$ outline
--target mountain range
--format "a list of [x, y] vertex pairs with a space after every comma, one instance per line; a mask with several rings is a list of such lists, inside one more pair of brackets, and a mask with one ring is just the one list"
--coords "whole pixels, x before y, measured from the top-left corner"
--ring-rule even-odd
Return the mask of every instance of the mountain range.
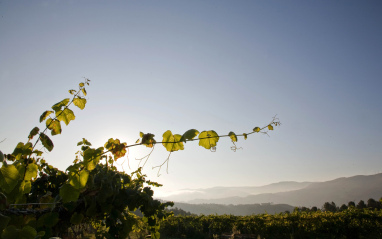
[[[290, 208], [282, 208], [288, 206], [292, 208], [305, 206], [306, 207], [316, 206], [320, 209], [325, 202], [333, 202], [338, 206], [353, 201], [357, 204], [361, 200], [367, 201], [370, 197], [378, 201], [382, 196], [382, 173], [373, 175], [359, 175], [351, 177], [345, 177], [323, 182], [281, 182], [258, 187], [217, 187], [205, 189], [189, 190], [183, 190], [174, 195], [161, 198], [164, 200], [170, 200], [175, 201], [175, 206], [184, 210], [197, 214], [202, 213], [207, 214], [210, 212], [219, 214], [218, 211], [230, 211], [231, 209], [219, 210], [230, 204], [235, 205], [255, 205], [249, 214], [255, 213], [259, 210], [265, 212], [271, 213], [272, 210], [276, 212], [282, 212], [279, 210], [290, 210]], [[277, 206], [275, 210], [271, 209], [267, 206]], [[199, 204], [200, 209], [195, 209], [196, 204]], [[236, 210], [240, 211], [237, 206], [232, 212]], [[189, 208], [194, 208], [193, 210], [186, 210]], [[238, 213], [227, 213], [236, 215]], [[278, 205], [287, 205], [280, 207]]]

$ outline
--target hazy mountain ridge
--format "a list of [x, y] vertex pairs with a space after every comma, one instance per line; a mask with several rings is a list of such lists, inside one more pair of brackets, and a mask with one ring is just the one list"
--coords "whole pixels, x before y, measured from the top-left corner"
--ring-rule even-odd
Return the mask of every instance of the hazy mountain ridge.
[[197, 215], [202, 214], [207, 215], [216, 214], [220, 215], [227, 214], [242, 216], [256, 214], [261, 214], [265, 213], [272, 214], [288, 211], [292, 212], [295, 207], [285, 204], [258, 204], [236, 205], [209, 204], [198, 204], [178, 203], [176, 201], [174, 207], [180, 208], [185, 211], [190, 212]]
[[357, 202], [361, 200], [367, 201], [369, 198], [373, 198], [377, 200], [382, 197], [382, 173], [378, 174], [365, 176], [363, 175], [359, 175], [347, 178], [343, 177], [331, 181], [311, 183], [304, 188], [292, 191], [271, 193], [267, 193], [242, 197], [226, 197], [218, 199], [202, 200], [191, 200], [188, 202], [197, 204], [204, 203], [229, 204], [251, 204], [262, 203], [287, 204], [295, 206], [303, 206], [310, 207], [314, 206], [321, 207], [326, 202], [335, 202], [337, 205], [346, 204], [350, 201], [354, 201]]
[[179, 202], [183, 202], [194, 203], [193, 200], [202, 200], [219, 199], [229, 197], [243, 197], [253, 195], [268, 193], [272, 193], [290, 191], [304, 188], [313, 183], [311, 182], [300, 182], [285, 181], [262, 186], [231, 187], [217, 187], [202, 189], [186, 189], [177, 191], [177, 193], [166, 197], [161, 197], [161, 199], [166, 200], [170, 200]]

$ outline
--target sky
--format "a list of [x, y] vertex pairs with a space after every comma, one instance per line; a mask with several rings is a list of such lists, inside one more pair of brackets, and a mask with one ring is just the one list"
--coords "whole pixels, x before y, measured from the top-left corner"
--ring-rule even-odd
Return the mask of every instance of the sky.
[[[382, 173], [382, 77], [382, 2], [377, 0], [353, 1], [224, 1], [118, 1], [58, 0], [12, 1], [2, 0], [0, 4], [0, 107], [1, 114], [0, 149], [3, 153], [11, 153], [18, 142], [26, 142], [30, 130], [36, 126], [43, 128], [39, 121], [40, 115], [54, 104], [69, 96], [68, 90], [77, 88], [84, 76], [92, 81], [87, 88], [87, 104], [84, 110], [74, 109], [76, 119], [64, 127], [61, 135], [51, 137], [55, 146], [53, 152], [44, 152], [44, 158], [58, 169], [65, 170], [74, 160], [78, 142], [85, 138], [96, 147], [102, 146], [111, 137], [133, 145], [141, 132], [155, 134], [156, 141], [161, 141], [163, 132], [170, 130], [175, 134], [182, 134], [189, 129], [214, 130], [219, 134], [251, 132], [254, 127], [266, 126], [276, 114], [282, 124], [267, 135], [253, 134], [246, 140], [239, 138], [236, 152], [231, 150], [232, 144], [228, 138], [220, 138], [215, 153], [200, 147], [197, 142], [186, 143], [184, 151], [171, 153], [167, 172], [164, 167], [159, 178], [157, 169], [151, 169], [166, 160], [168, 152], [158, 144], [143, 170], [149, 179], [165, 185], [155, 192], [160, 195], [182, 189], [193, 189], [220, 186], [257, 186], [283, 181], [326, 181], [341, 177]], [[128, 157], [118, 160], [118, 168], [129, 173], [138, 169], [138, 159], [148, 154], [150, 149], [143, 147], [129, 148]]]

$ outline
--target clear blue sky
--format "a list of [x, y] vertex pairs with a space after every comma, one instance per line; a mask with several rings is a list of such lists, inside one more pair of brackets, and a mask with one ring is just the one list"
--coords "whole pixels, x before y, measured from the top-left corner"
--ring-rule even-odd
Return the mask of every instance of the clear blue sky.
[[[382, 77], [382, 1], [137, 1], [0, 1], [0, 107], [1, 115], [0, 140], [5, 139], [0, 145], [1, 152], [11, 153], [18, 142], [25, 141], [30, 130], [35, 126], [44, 127], [37, 122], [41, 113], [68, 96], [67, 90], [75, 88], [84, 76], [89, 78], [88, 103], [83, 111], [75, 110], [77, 119], [64, 128], [62, 135], [52, 137], [55, 144], [54, 152], [44, 154], [47, 161], [63, 170], [73, 161], [77, 142], [84, 137], [98, 147], [112, 137], [131, 144], [139, 137], [139, 131], [154, 133], [159, 141], [166, 130], [181, 134], [192, 127], [200, 131], [213, 129], [220, 134], [250, 132], [254, 126], [264, 126], [277, 114], [283, 124], [268, 136], [254, 134], [245, 141], [241, 137], [237, 145], [244, 149], [232, 152], [228, 138], [220, 139], [215, 154], [188, 142], [184, 151], [171, 154], [168, 175], [164, 171], [158, 179], [151, 167], [160, 164], [168, 157], [162, 146], [156, 148], [144, 170], [150, 179], [164, 184], [163, 192], [186, 188], [203, 188], [217, 186], [230, 186], [261, 185], [282, 181], [324, 181], [339, 177], [382, 172]], [[150, 152], [143, 148], [131, 148], [129, 154], [132, 171], [138, 166], [134, 160]], [[126, 162], [122, 168], [130, 172]]]

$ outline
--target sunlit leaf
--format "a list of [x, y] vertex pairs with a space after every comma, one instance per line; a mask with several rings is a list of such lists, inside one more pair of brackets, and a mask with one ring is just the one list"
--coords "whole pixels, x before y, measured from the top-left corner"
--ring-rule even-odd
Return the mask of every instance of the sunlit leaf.
[[79, 87], [84, 87], [84, 83], [82, 81], [80, 84], [79, 82]]
[[38, 127], [34, 127], [30, 132], [29, 136], [28, 137], [29, 140], [33, 139], [33, 137], [39, 133], [39, 128]]
[[53, 143], [49, 137], [43, 133], [40, 133], [40, 138], [43, 145], [48, 151], [52, 151], [54, 146]]
[[231, 131], [232, 132], [228, 132], [230, 133], [228, 134], [232, 141], [233, 142], [237, 142], [238, 138], [237, 140], [237, 137], [235, 133]]
[[[172, 152], [180, 150], [184, 150], [184, 147], [183, 142], [179, 142], [180, 140], [182, 135], [176, 134], [174, 136], [170, 130], [167, 130], [163, 135], [163, 145], [166, 149], [167, 151]], [[171, 143], [173, 142], [177, 142], [179, 143]]]
[[69, 89], [69, 93], [73, 95], [74, 94], [76, 93], [76, 90], [72, 90], [74, 89], [70, 90]]
[[252, 130], [255, 132], [259, 132], [261, 129], [258, 127], [256, 127]]
[[51, 134], [52, 136], [54, 135], [61, 134], [62, 131], [60, 121], [59, 121], [56, 119], [52, 120], [50, 117], [46, 122], [46, 124], [47, 128], [51, 130]]
[[75, 115], [74, 115], [73, 111], [67, 108], [66, 108], [62, 111], [60, 110], [56, 112], [57, 119], [64, 122], [67, 126], [68, 125], [70, 121], [75, 119]]
[[85, 98], [77, 97], [73, 100], [74, 105], [81, 109], [82, 111], [85, 107], [86, 102], [87, 102]]
[[2, 189], [3, 189], [5, 193], [10, 193], [17, 184], [20, 178], [20, 176], [19, 172], [15, 166], [13, 165], [4, 165], [4, 163], [0, 170], [0, 185]]
[[69, 175], [69, 182], [73, 187], [77, 189], [81, 189], [85, 187], [88, 180], [89, 175], [89, 171], [85, 170], [81, 170], [81, 171], [78, 175], [78, 172], [70, 172]]
[[19, 191], [24, 194], [26, 194], [30, 193], [32, 187], [31, 182], [32, 181], [27, 181], [23, 180], [20, 185], [19, 189], [20, 189]]
[[84, 89], [86, 88], [83, 88], [81, 89], [84, 96], [88, 95], [87, 94], [86, 90]]
[[209, 131], [204, 131], [199, 134], [198, 138], [200, 139], [199, 141], [199, 145], [207, 149], [211, 149], [211, 148], [216, 146], [216, 144], [219, 140], [219, 136], [218, 135], [215, 131], [211, 130]]
[[54, 113], [54, 111], [45, 111], [40, 117], [40, 123], [46, 119], [46, 117], [47, 117], [52, 113]]
[[272, 125], [268, 125], [268, 129], [271, 130], [273, 130], [273, 126]]
[[61, 108], [66, 106], [70, 101], [70, 99], [68, 98], [65, 99], [59, 102], [52, 106], [52, 108], [56, 113], [57, 116], [57, 112], [62, 110], [61, 109]]
[[141, 139], [144, 135], [144, 133], [142, 132], [140, 132], [140, 137]]
[[59, 193], [64, 203], [70, 202], [73, 201], [77, 201], [78, 197], [79, 197], [80, 191], [72, 186], [73, 185], [68, 184], [64, 184], [60, 189], [60, 191]]
[[152, 148], [155, 143], [156, 143], [155, 138], [154, 140], [155, 135], [150, 133], [146, 133], [148, 134], [143, 134], [142, 140], [142, 144], [146, 145], [146, 147], [148, 147]]
[[185, 142], [187, 141], [185, 140], [190, 140], [195, 138], [199, 133], [199, 131], [195, 129], [191, 129], [187, 131], [182, 135], [182, 136], [180, 140], [180, 141]]
[[112, 153], [116, 160], [117, 159], [123, 157], [126, 153], [126, 143], [120, 143], [120, 140], [118, 139], [113, 140], [115, 139], [110, 138], [104, 145], [106, 149]]
[[35, 178], [37, 177], [38, 167], [35, 163], [29, 163], [27, 167], [25, 173], [24, 180], [32, 180], [30, 179]]

